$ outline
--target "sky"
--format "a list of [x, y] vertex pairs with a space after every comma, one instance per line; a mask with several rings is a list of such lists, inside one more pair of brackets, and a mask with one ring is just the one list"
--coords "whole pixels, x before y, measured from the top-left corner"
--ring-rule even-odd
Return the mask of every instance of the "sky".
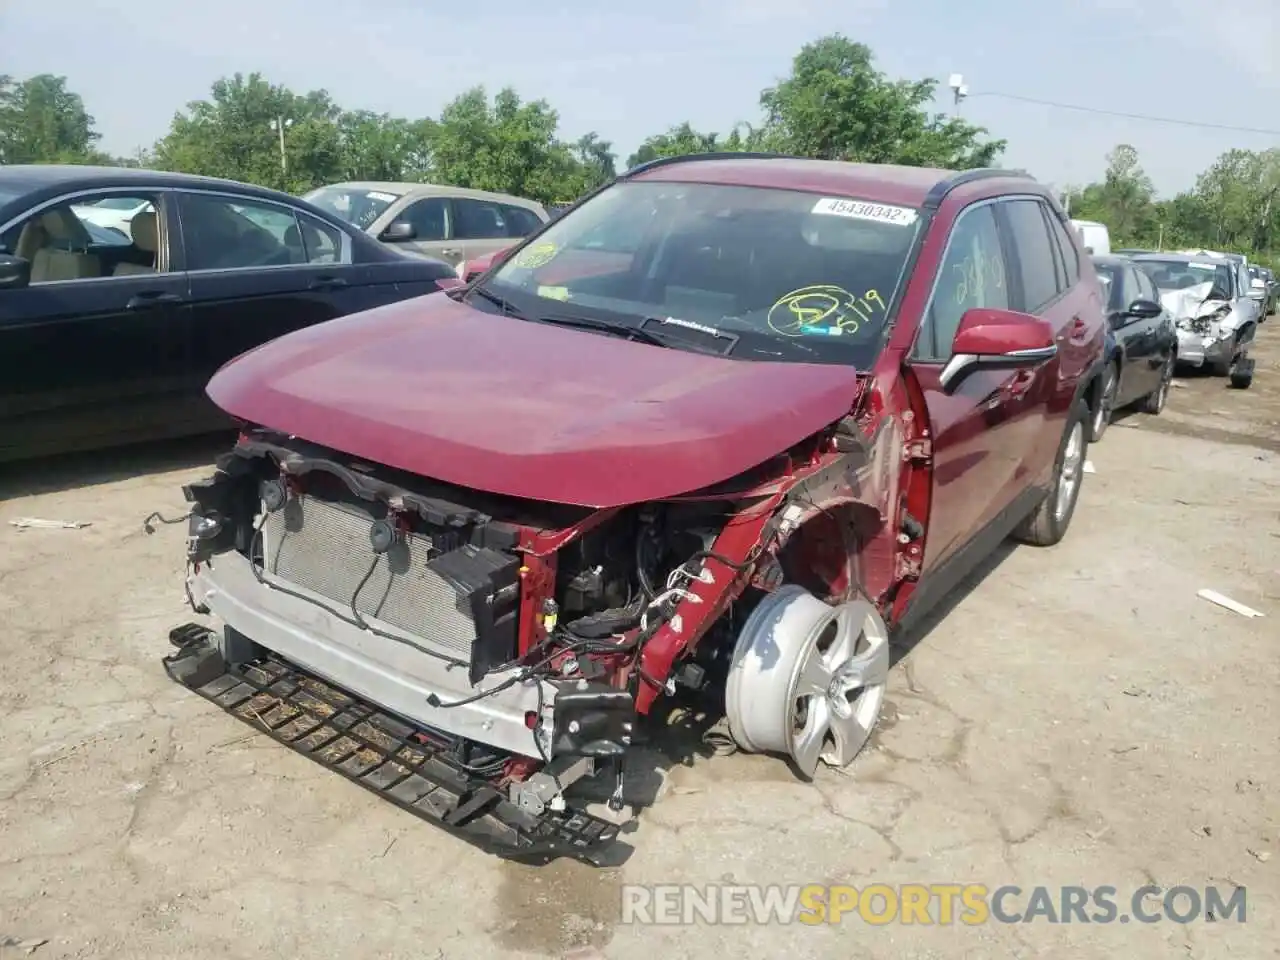
[[446, 4], [423, 0], [219, 0], [215, 3], [160, 0], [27, 2], [0, 0], [0, 72], [23, 78], [38, 73], [64, 74], [96, 120], [103, 150], [127, 155], [163, 136], [175, 111], [204, 96], [219, 76], [256, 71], [296, 91], [326, 88], [341, 105], [410, 117], [438, 114], [442, 106], [469, 86], [514, 87], [524, 100], [544, 98], [558, 111], [566, 140], [593, 130], [614, 144], [621, 162], [648, 136], [688, 119], [697, 129], [726, 132], [737, 122], [759, 120], [758, 92], [783, 77], [803, 43], [836, 31], [871, 46], [880, 68], [895, 78], [940, 80], [941, 109], [952, 109], [947, 77], [959, 72], [970, 90], [960, 114], [1009, 142], [1001, 166], [1021, 167], [1059, 188], [1101, 178], [1107, 152], [1119, 142], [1132, 143], [1162, 196], [1192, 187], [1196, 176], [1224, 150], [1280, 148], [1280, 135], [1218, 131], [1097, 115], [1012, 100], [1002, 94], [1125, 112], [1280, 131], [1280, 0], [782, 0], [659, 0], [617, 5], [596, 0]]

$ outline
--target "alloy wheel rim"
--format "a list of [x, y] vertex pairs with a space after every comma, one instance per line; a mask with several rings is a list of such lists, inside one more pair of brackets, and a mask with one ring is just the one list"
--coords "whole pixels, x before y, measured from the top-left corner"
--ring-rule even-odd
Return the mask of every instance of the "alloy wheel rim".
[[1063, 454], [1062, 463], [1060, 468], [1054, 514], [1057, 521], [1062, 523], [1070, 509], [1079, 487], [1083, 464], [1083, 426], [1078, 422], [1072, 426]]
[[887, 628], [873, 606], [862, 598], [831, 606], [797, 585], [785, 585], [761, 601], [744, 625], [736, 646], [726, 685], [726, 715], [733, 738], [744, 750], [788, 755], [799, 774], [811, 780], [821, 764], [844, 768], [863, 750], [873, 731], [884, 703], [891, 660]]
[[1093, 432], [1095, 437], [1099, 435], [1105, 430], [1111, 410], [1114, 405], [1114, 396], [1117, 384], [1114, 368], [1108, 371], [1099, 403], [1098, 410], [1094, 413]]

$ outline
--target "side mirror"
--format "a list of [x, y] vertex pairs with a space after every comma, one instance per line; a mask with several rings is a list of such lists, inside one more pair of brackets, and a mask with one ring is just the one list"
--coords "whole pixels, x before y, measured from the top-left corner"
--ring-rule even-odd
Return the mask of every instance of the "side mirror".
[[416, 230], [412, 224], [403, 220], [395, 220], [382, 231], [379, 239], [388, 242], [402, 242], [411, 241], [416, 238]]
[[30, 285], [31, 263], [26, 259], [8, 254], [0, 254], [0, 289], [9, 289], [22, 288]]
[[1130, 304], [1126, 313], [1128, 317], [1136, 319], [1152, 319], [1159, 316], [1163, 311], [1162, 305], [1155, 301], [1144, 299], [1137, 299]]
[[1014, 369], [1035, 366], [1054, 357], [1058, 351], [1053, 328], [1050, 323], [1038, 317], [1013, 311], [985, 308], [973, 308], [963, 314], [952, 345], [952, 356], [940, 374], [940, 385], [945, 393], [952, 394], [970, 374], [980, 369]]

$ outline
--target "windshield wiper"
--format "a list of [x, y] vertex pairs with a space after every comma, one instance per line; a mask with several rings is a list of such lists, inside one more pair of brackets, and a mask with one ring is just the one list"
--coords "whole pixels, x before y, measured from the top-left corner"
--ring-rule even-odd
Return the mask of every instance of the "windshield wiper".
[[484, 299], [496, 306], [505, 314], [520, 319], [527, 319], [515, 307], [510, 301], [479, 286], [471, 287], [471, 293]]
[[577, 316], [561, 315], [547, 315], [536, 318], [538, 322], [548, 323], [608, 334], [656, 346], [665, 347], [673, 347], [673, 341], [649, 331], [623, 323]]

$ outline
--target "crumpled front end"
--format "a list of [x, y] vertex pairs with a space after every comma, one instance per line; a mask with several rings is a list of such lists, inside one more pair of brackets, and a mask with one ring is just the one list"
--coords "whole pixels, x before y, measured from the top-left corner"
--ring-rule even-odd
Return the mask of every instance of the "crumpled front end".
[[1161, 296], [1162, 303], [1174, 318], [1178, 340], [1178, 362], [1196, 367], [1228, 361], [1232, 358], [1237, 330], [1242, 319], [1230, 301], [1208, 298], [1214, 284], [1209, 282], [1182, 290], [1168, 292]]
[[[879, 411], [859, 423], [847, 417], [739, 476], [667, 499], [604, 509], [536, 502], [465, 489], [367, 462], [269, 430], [248, 430], [210, 478], [184, 488], [190, 506], [187, 590], [195, 612], [216, 616], [220, 630], [191, 624], [174, 631], [166, 668], [172, 678], [271, 736], [413, 812], [504, 856], [530, 860], [567, 855], [592, 860], [617, 842], [624, 803], [624, 758], [642, 738], [642, 719], [663, 697], [681, 690], [716, 696], [730, 689], [727, 722], [740, 743], [813, 761], [849, 763], [871, 732], [888, 677], [887, 634], [879, 612], [892, 606], [900, 584], [918, 576], [923, 526], [913, 519], [900, 531], [889, 523], [905, 495], [898, 482], [928, 458], [927, 444]], [[795, 709], [795, 683], [817, 674], [778, 669], [768, 649], [809, 647], [814, 671], [834, 671], [823, 688], [802, 693], [831, 699], [834, 741], [820, 737], [801, 754], [782, 721]], [[816, 648], [827, 619], [847, 634], [841, 670], [829, 666], [833, 653]], [[866, 687], [866, 710], [851, 707]]]

